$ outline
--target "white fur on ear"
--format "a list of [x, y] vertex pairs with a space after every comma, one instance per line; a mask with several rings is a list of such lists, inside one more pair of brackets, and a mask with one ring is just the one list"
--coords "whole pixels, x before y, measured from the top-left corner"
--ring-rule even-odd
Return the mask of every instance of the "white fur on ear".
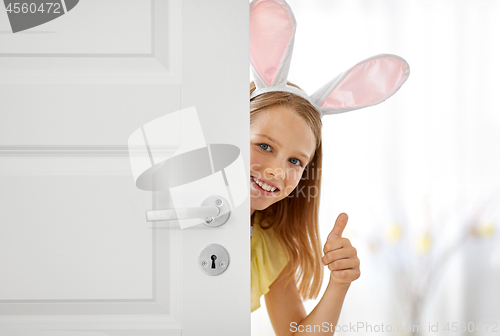
[[344, 72], [315, 92], [310, 98], [312, 102], [319, 106], [323, 115], [340, 113], [378, 104], [384, 101], [395, 93], [403, 84], [409, 76], [410, 71], [408, 63], [402, 58], [395, 55], [383, 54], [371, 57], [357, 64], [348, 70]]
[[255, 0], [250, 5], [250, 59], [255, 81], [256, 87], [261, 88], [272, 86], [286, 86], [292, 53], [295, 34], [296, 22], [292, 10], [284, 0]]

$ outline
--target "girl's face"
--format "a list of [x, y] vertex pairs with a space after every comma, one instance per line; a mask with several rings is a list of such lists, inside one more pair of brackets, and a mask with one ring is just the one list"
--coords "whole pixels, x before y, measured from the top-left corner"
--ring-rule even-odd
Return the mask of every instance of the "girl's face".
[[[251, 215], [256, 210], [262, 210], [283, 199], [291, 193], [299, 183], [305, 168], [314, 154], [316, 142], [313, 132], [304, 120], [287, 107], [273, 107], [261, 112], [250, 128], [250, 155], [251, 165], [250, 170], [251, 178], [250, 182], [251, 196]], [[256, 182], [261, 184], [267, 191], [262, 189]]]

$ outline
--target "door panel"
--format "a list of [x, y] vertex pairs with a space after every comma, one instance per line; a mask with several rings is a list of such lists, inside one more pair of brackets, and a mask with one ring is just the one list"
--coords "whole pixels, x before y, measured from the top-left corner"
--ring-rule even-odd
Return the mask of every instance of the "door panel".
[[[146, 222], [145, 210], [173, 208], [171, 195], [164, 191], [145, 191], [136, 187], [129, 158], [127, 140], [135, 130], [153, 120], [195, 105], [207, 144], [227, 143], [238, 146], [247, 172], [249, 167], [248, 54], [248, 2], [229, 0], [213, 2], [171, 0], [142, 2], [120, 0], [105, 2], [86, 0], [62, 17], [21, 34], [7, 34], [6, 15], [0, 15], [0, 85], [0, 322], [0, 335], [146, 335], [250, 335], [250, 278], [249, 199], [232, 211], [229, 221], [221, 227], [211, 228], [202, 224], [181, 229], [178, 221]], [[219, 243], [229, 251], [231, 266], [219, 276], [209, 276], [200, 270], [197, 261], [199, 250], [209, 243]]]

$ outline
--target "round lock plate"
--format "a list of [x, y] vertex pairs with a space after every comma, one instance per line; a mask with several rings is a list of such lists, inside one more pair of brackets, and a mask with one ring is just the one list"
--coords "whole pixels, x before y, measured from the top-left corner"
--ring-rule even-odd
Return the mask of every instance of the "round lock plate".
[[222, 246], [218, 244], [213, 243], [206, 246], [202, 249], [199, 255], [198, 264], [202, 271], [209, 275], [218, 275], [224, 272], [228, 268], [229, 264], [229, 255], [226, 249]]

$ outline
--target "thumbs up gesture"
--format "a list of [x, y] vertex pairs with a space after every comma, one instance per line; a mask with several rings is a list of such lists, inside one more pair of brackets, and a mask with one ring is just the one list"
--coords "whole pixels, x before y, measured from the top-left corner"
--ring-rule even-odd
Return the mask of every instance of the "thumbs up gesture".
[[324, 252], [322, 259], [323, 264], [331, 270], [330, 283], [339, 286], [349, 286], [351, 282], [359, 278], [360, 276], [360, 270], [359, 268], [360, 262], [357, 256], [357, 251], [350, 243], [349, 239], [341, 237], [348, 220], [347, 214], [341, 213], [338, 217], [332, 230], [328, 236], [323, 250]]

